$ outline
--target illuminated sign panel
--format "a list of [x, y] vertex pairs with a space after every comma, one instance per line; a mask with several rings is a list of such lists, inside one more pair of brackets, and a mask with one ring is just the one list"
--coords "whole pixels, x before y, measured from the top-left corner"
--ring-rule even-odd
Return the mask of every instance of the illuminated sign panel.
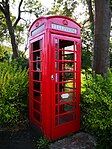
[[42, 24], [42, 25], [35, 29], [31, 32], [31, 36], [33, 36], [44, 30], [45, 26], [45, 24]]
[[71, 33], [77, 34], [77, 29], [75, 28], [73, 28], [65, 26], [52, 23], [51, 26], [52, 29], [63, 31]]

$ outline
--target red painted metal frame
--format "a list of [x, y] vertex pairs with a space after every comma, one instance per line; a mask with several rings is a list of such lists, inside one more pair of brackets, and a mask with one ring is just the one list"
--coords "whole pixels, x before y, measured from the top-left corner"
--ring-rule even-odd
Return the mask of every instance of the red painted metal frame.
[[[69, 18], [61, 16], [53, 16], [49, 17], [42, 17], [36, 20], [31, 26], [29, 30], [29, 56], [30, 54], [29, 61], [29, 118], [31, 122], [32, 123], [42, 130], [43, 134], [49, 139], [54, 140], [61, 137], [71, 133], [79, 130], [80, 128], [80, 95], [81, 83], [80, 79], [81, 71], [81, 44], [80, 29], [80, 25], [76, 23], [76, 22]], [[60, 95], [67, 93], [67, 91], [62, 90], [59, 90], [60, 86], [62, 86], [66, 87], [65, 84], [66, 80], [61, 80], [58, 83], [56, 79], [56, 74], [59, 78], [61, 73], [63, 76], [65, 72], [73, 72], [74, 76], [72, 80], [69, 79], [68, 83], [73, 82], [74, 86], [73, 84], [74, 89], [73, 90], [68, 92], [69, 94], [73, 94], [72, 101], [70, 102], [60, 102]], [[65, 54], [63, 49], [60, 48], [56, 49], [55, 40], [56, 39], [60, 42], [60, 40], [67, 41], [74, 43], [74, 58], [73, 60], [69, 60], [63, 59], [63, 55]], [[50, 28], [52, 23], [53, 23], [66, 26], [77, 29], [77, 34], [61, 31], [54, 29]], [[43, 25], [44, 23], [44, 29], [43, 29], [39, 32], [33, 36], [32, 35], [32, 31], [36, 30], [39, 26]], [[65, 65], [69, 63], [70, 61], [73, 65], [74, 70], [63, 70], [65, 69]], [[41, 71], [38, 72], [38, 70], [33, 70], [36, 64], [39, 63], [41, 67]], [[56, 55], [55, 56], [56, 50], [59, 56], [59, 51], [61, 51], [60, 57], [62, 57], [62, 59], [55, 59]], [[70, 118], [71, 117], [73, 116], [70, 121], [66, 120], [65, 124], [63, 119], [67, 116], [68, 113]], [[64, 108], [67, 106], [72, 106], [73, 108], [71, 113], [69, 109], [67, 112]], [[34, 51], [34, 46], [37, 41], [40, 47], [40, 48]], [[39, 77], [41, 73], [41, 80], [34, 80], [34, 76], [38, 78], [38, 76], [36, 75], [36, 71]], [[35, 60], [36, 55], [40, 55], [41, 59], [39, 60]], [[55, 63], [59, 64], [58, 65], [58, 70], [55, 69]], [[37, 99], [36, 97], [35, 99], [34, 92], [38, 94]], [[36, 84], [37, 86], [36, 91], [34, 88], [34, 84]], [[58, 90], [56, 93], [56, 83], [58, 86]], [[67, 25], [63, 24], [64, 21], [68, 23]], [[58, 103], [55, 102], [57, 102], [56, 98], [58, 95]], [[75, 60], [75, 53], [77, 58]], [[38, 84], [40, 90], [38, 91]], [[67, 52], [68, 51], [69, 53], [69, 49], [65, 51]], [[60, 120], [62, 120], [61, 124]]]
[[[59, 35], [52, 34], [51, 37], [52, 41], [51, 48], [52, 49], [51, 60], [53, 62], [52, 65], [52, 73], [50, 73], [55, 75], [56, 72], [55, 67], [54, 65], [56, 60], [55, 59], [55, 53], [52, 52], [56, 52], [55, 51], [54, 40], [52, 39], [56, 38], [65, 40], [72, 41], [76, 43], [76, 51], [74, 51], [74, 53], [76, 52], [77, 56], [77, 60], [75, 61], [77, 65], [76, 66], [76, 71], [74, 70], [70, 72], [77, 73], [76, 74], [76, 79], [72, 80], [75, 81], [76, 81], [76, 88], [74, 92], [76, 92], [76, 98], [74, 102], [73, 100], [73, 105], [76, 104], [76, 108], [74, 112], [74, 116], [76, 113], [76, 119], [72, 120], [72, 121], [61, 124], [62, 125], [55, 126], [55, 116], [54, 118], [55, 112], [55, 104], [56, 106], [55, 99], [55, 83], [56, 83], [54, 79], [52, 82], [52, 90], [51, 88], [52, 92], [52, 111], [53, 109], [52, 114], [52, 137], [53, 139], [58, 138], [61, 136], [64, 136], [75, 131], [78, 131], [80, 127], [80, 106], [79, 108], [80, 100], [80, 71], [81, 73], [80, 66], [80, 46], [79, 48], [80, 43], [80, 39]], [[62, 60], [65, 62], [67, 61]], [[69, 72], [71, 71], [67, 71]], [[62, 92], [61, 93], [62, 95]]]

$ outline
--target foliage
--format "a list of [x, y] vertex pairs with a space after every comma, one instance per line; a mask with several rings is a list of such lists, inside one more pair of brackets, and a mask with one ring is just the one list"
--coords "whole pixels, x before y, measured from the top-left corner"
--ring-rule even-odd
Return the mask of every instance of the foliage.
[[84, 22], [83, 20], [82, 33], [81, 31], [82, 35], [81, 33], [82, 39], [82, 69], [85, 69], [86, 71], [91, 68], [92, 68], [92, 63], [93, 53], [94, 37], [93, 38], [94, 34], [94, 26], [93, 22], [94, 12], [93, 10], [94, 6], [93, 1], [91, 1], [85, 0], [87, 1], [81, 0], [81, 2], [82, 2], [85, 7], [86, 5], [86, 9], [85, 13], [87, 17], [86, 16]]
[[[0, 28], [1, 29], [0, 32], [1, 36], [6, 36], [7, 34], [9, 38], [7, 39], [10, 39], [11, 47], [12, 45], [13, 58], [18, 58], [18, 46], [19, 44], [24, 42], [23, 33], [24, 30], [27, 25], [27, 18], [29, 17], [24, 17], [25, 13], [31, 14], [32, 13], [36, 15], [37, 18], [43, 11], [41, 3], [37, 0], [33, 1], [29, 0], [19, 0], [18, 3], [14, 0], [7, 0], [5, 1], [1, 1], [0, 4], [0, 18], [2, 18], [0, 22], [1, 27]], [[12, 11], [14, 8], [17, 9], [18, 14], [16, 15], [15, 16], [14, 11]], [[26, 24], [26, 25], [21, 24], [21, 22], [19, 25], [20, 20], [24, 20]], [[5, 42], [6, 41], [8, 40], [4, 38]], [[23, 19], [22, 17], [21, 13], [22, 15], [23, 13]]]
[[15, 67], [15, 63], [17, 67], [21, 67], [22, 69], [27, 68], [28, 68], [28, 59], [26, 57], [24, 52], [22, 51], [18, 51], [18, 56], [19, 54], [17, 61], [13, 59], [12, 58], [12, 52], [11, 48], [4, 46], [0, 45], [0, 62], [2, 62], [6, 61], [11, 63], [13, 67], [14, 65]]
[[[110, 68], [112, 68], [112, 37], [110, 37]], [[112, 33], [112, 28], [111, 31]]]
[[90, 27], [90, 25], [87, 26], [82, 28], [82, 69], [85, 69], [86, 70], [92, 67], [92, 57], [93, 53], [92, 55], [93, 51], [92, 53], [93, 49], [93, 40], [92, 31]]
[[27, 88], [27, 73], [26, 69], [21, 70], [23, 69], [22, 68], [17, 66], [16, 64], [12, 65], [14, 64], [7, 62], [0, 62], [0, 125], [6, 127], [12, 126], [18, 124], [25, 115], [24, 113], [27, 113], [25, 112], [26, 106]]
[[10, 59], [11, 55], [11, 48], [4, 46], [0, 45], [0, 61], [5, 61]]
[[[2, 45], [3, 41], [5, 42], [7, 42], [5, 41], [10, 42], [10, 38], [7, 25], [6, 22], [6, 20], [4, 15], [0, 10], [0, 41]], [[22, 24], [20, 24], [16, 26], [15, 35], [16, 35], [17, 43], [23, 43], [24, 39], [22, 35], [22, 34], [24, 30], [22, 29], [24, 29], [24, 25]], [[16, 17], [11, 14], [11, 19], [13, 24], [16, 18]]]
[[42, 14], [45, 10], [45, 8], [44, 8], [39, 0], [32, 0], [34, 1], [30, 0], [25, 0], [24, 3], [24, 8], [23, 6], [24, 12], [27, 12], [31, 14], [33, 14], [38, 18], [41, 14], [42, 16]]
[[75, 0], [67, 0], [69, 1], [61, 0], [55, 0], [52, 8], [48, 13], [49, 14], [55, 14], [62, 15], [70, 17], [73, 17], [73, 14], [75, 9], [78, 2]]
[[18, 51], [18, 56], [19, 54], [17, 61], [14, 59], [11, 60], [12, 66], [14, 67], [16, 63], [17, 68], [18, 67], [21, 67], [22, 71], [24, 68], [28, 69], [28, 59], [26, 57], [24, 52], [22, 51]]
[[105, 78], [100, 75], [96, 75], [94, 76], [91, 74], [86, 74], [86, 75], [83, 79], [85, 89], [83, 89], [82, 96], [82, 105], [81, 103], [83, 113], [82, 116], [83, 119], [82, 120], [83, 126], [85, 130], [88, 130], [95, 134], [97, 136], [98, 142], [102, 148], [109, 148], [112, 144], [111, 145], [112, 133], [112, 72], [110, 71], [109, 70], [107, 77], [105, 77]]
[[110, 51], [110, 68], [112, 68], [112, 51]]
[[40, 138], [37, 142], [37, 147], [36, 145], [37, 149], [44, 149], [49, 148], [48, 145], [49, 145], [49, 141], [45, 138], [44, 137], [40, 137]]
[[[3, 14], [0, 10], [0, 42], [4, 42], [2, 41], [6, 38], [7, 34], [7, 28], [5, 19]], [[4, 39], [4, 37], [5, 37], [5, 38]]]
[[25, 25], [24, 24], [20, 24], [16, 26], [15, 34], [16, 38], [16, 41], [18, 46], [22, 44], [24, 44], [25, 38], [24, 37], [24, 33]]
[[84, 50], [83, 48], [82, 55], [82, 69], [85, 69], [86, 70], [92, 67], [92, 52], [87, 49], [86, 50], [87, 46]]

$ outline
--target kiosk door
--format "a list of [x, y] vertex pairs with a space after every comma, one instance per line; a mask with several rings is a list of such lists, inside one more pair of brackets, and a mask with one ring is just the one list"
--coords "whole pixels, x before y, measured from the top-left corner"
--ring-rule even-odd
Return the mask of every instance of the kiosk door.
[[67, 37], [58, 35], [52, 35], [52, 44], [55, 57], [51, 57], [55, 60], [51, 60], [54, 62], [52, 66], [53, 70], [53, 75], [51, 75], [51, 77], [53, 85], [52, 91], [53, 93], [53, 105], [55, 105], [53, 110], [52, 117], [54, 117], [54, 120], [52, 124], [52, 129], [53, 133], [51, 134], [55, 135], [51, 137], [55, 138], [61, 136], [63, 136], [71, 132], [77, 131], [78, 130], [80, 126], [79, 111], [79, 94], [80, 86], [76, 85], [79, 83], [80, 79], [80, 50], [78, 50], [78, 44], [80, 41], [79, 39], [75, 39], [71, 37]]
[[42, 113], [41, 113], [42, 91], [42, 61], [43, 49], [44, 39], [43, 41], [44, 36], [40, 36], [35, 39], [31, 41], [29, 42], [31, 42], [30, 57], [30, 64], [29, 62], [30, 67], [28, 68], [30, 68], [29, 73], [30, 74], [29, 77], [30, 81], [29, 88], [29, 94], [30, 98], [29, 103], [30, 101], [29, 107], [30, 105], [30, 111], [29, 111], [30, 113], [31, 121], [33, 121], [36, 125], [41, 127], [42, 117], [41, 118]]

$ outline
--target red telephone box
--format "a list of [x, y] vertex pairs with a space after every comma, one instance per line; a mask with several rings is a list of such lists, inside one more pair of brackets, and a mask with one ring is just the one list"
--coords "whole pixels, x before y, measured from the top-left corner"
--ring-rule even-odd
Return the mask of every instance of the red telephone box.
[[41, 17], [34, 21], [29, 30], [29, 55], [30, 53], [29, 62], [29, 116], [31, 123], [32, 123], [42, 130], [43, 134], [49, 139], [55, 140], [56, 139], [76, 131], [80, 130], [80, 89], [81, 85], [80, 81], [81, 67], [81, 44], [80, 29], [80, 25], [73, 20], [69, 18], [62, 16], [50, 16], [48, 17]]

